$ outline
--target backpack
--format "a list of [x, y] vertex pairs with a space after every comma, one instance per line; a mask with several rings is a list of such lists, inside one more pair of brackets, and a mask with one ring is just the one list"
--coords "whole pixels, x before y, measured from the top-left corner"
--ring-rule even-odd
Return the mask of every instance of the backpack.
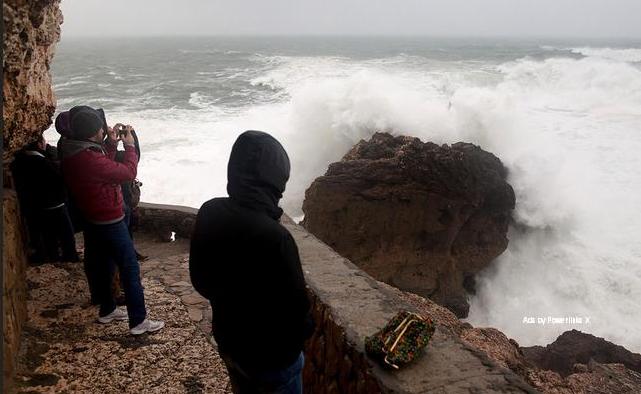
[[135, 179], [131, 184], [130, 188], [131, 188], [131, 207], [132, 209], [136, 207], [137, 207], [140, 201], [141, 193], [141, 188], [143, 184], [142, 182], [137, 179]]

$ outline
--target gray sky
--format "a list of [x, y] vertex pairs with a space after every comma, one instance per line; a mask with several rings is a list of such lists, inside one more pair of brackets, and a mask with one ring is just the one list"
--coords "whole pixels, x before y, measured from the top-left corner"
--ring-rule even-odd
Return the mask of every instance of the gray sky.
[[63, 0], [61, 6], [65, 19], [62, 29], [63, 37], [96, 36], [201, 35], [424, 35], [447, 36], [531, 36], [554, 37], [622, 37], [641, 38], [641, 0], [370, 0], [165, 0]]

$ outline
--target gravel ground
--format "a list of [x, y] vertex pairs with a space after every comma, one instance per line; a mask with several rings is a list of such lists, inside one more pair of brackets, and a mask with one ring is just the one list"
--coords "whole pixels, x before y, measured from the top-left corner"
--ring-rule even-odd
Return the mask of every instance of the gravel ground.
[[158, 333], [134, 337], [129, 334], [127, 322], [116, 322], [106, 325], [96, 324], [97, 308], [88, 304], [89, 296], [81, 264], [50, 264], [29, 268], [27, 277], [29, 286], [28, 319], [24, 333], [16, 382], [18, 392], [149, 393], [229, 393], [226, 369], [206, 334], [191, 321], [188, 311], [179, 298], [154, 279], [143, 279], [149, 317], [166, 321], [166, 327]]

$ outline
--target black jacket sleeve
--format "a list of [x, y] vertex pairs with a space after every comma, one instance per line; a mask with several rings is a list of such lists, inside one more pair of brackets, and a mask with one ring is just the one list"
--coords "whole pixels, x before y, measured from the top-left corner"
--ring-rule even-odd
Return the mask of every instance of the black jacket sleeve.
[[189, 265], [190, 276], [192, 284], [197, 291], [205, 298], [211, 301], [212, 296], [211, 285], [206, 279], [210, 277], [208, 264], [211, 264], [208, 251], [211, 247], [207, 241], [207, 227], [206, 210], [204, 206], [199, 211], [196, 220], [194, 231], [191, 238]]
[[281, 253], [285, 263], [283, 275], [283, 288], [290, 289], [290, 293], [288, 297], [292, 304], [292, 313], [295, 320], [300, 326], [301, 334], [303, 339], [310, 337], [313, 332], [314, 324], [311, 313], [311, 307], [299, 255], [297, 246], [292, 236], [287, 232], [281, 244]]

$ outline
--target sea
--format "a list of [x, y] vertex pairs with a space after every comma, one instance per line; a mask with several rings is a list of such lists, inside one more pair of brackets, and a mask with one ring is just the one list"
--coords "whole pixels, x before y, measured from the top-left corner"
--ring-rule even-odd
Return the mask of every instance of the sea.
[[[596, 335], [641, 353], [641, 41], [628, 40], [390, 37], [218, 37], [98, 38], [66, 39], [64, 35], [56, 50], [52, 71], [58, 113], [81, 104], [105, 109], [108, 122], [132, 124], [140, 137], [142, 153], [138, 176], [143, 183], [142, 201], [198, 207], [209, 198], [226, 195], [226, 166], [233, 141], [244, 130], [269, 131], [285, 146], [292, 163], [292, 175], [281, 205], [290, 216], [301, 220], [305, 188], [359, 141], [379, 131], [414, 136], [443, 145], [465, 140], [497, 155], [506, 167], [517, 198], [507, 250], [477, 277], [477, 293], [470, 297], [470, 324], [498, 328], [523, 346], [546, 345], [566, 330], [575, 329]], [[59, 136], [50, 128], [44, 136], [53, 143]]]

